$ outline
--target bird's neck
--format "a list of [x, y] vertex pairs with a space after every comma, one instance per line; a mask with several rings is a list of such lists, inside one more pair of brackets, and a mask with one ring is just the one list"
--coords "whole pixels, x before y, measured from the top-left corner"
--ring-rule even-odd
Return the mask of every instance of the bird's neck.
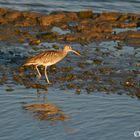
[[68, 53], [68, 51], [64, 50], [63, 51], [63, 56], [65, 57]]

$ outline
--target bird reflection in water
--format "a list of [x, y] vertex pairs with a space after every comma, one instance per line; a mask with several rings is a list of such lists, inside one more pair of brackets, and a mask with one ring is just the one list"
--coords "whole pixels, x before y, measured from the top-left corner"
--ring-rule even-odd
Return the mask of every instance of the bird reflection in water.
[[44, 91], [43, 103], [40, 103], [40, 99], [41, 91], [40, 93], [39, 89], [37, 89], [37, 102], [35, 103], [30, 103], [25, 105], [24, 108], [29, 111], [32, 112], [35, 117], [36, 118], [40, 120], [55, 120], [64, 121], [68, 119], [68, 116], [63, 113], [59, 107], [52, 103], [51, 103], [48, 101], [46, 96], [47, 92], [48, 91]]
[[[47, 101], [47, 90], [43, 90], [43, 103], [45, 104]], [[37, 87], [37, 101], [38, 103], [41, 102], [40, 100], [41, 96], [40, 98], [41, 93], [39, 89]]]

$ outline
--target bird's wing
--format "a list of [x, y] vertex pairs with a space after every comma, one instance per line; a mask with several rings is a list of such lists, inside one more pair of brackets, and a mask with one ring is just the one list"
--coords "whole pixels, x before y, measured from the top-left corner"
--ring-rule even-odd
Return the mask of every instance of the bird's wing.
[[57, 55], [59, 55], [58, 51], [52, 50], [50, 51], [48, 51], [43, 54], [42, 55], [39, 60], [40, 61], [44, 63], [53, 63], [59, 56]]
[[58, 51], [53, 50], [55, 51], [52, 50], [50, 51], [48, 51], [42, 52], [28, 59], [27, 60], [24, 65], [34, 64], [38, 64], [47, 63], [52, 61], [54, 57], [57, 57], [57, 53]]

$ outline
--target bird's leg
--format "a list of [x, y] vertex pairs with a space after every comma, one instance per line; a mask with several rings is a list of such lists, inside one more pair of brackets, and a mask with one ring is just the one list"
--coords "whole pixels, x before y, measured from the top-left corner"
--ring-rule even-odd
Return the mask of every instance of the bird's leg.
[[38, 68], [38, 65], [36, 65], [36, 71], [37, 69], [39, 80], [41, 77], [41, 76], [40, 72]]
[[48, 78], [47, 73], [47, 66], [45, 66], [45, 76], [48, 83], [49, 84], [51, 84]]

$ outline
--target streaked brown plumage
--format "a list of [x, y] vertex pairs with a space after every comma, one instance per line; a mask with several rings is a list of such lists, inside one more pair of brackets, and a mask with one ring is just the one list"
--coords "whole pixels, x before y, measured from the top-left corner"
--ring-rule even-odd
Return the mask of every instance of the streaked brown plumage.
[[48, 83], [50, 83], [50, 82], [47, 75], [46, 71], [48, 66], [52, 65], [62, 60], [68, 53], [69, 52], [74, 52], [75, 54], [80, 56], [80, 54], [71, 48], [71, 46], [66, 45], [63, 50], [55, 51], [56, 50], [51, 50], [42, 52], [37, 55], [30, 58], [29, 58], [23, 66], [35, 65], [37, 71], [39, 75], [39, 77], [41, 77], [40, 70], [39, 72], [38, 66], [43, 65], [45, 68], [45, 76]]

